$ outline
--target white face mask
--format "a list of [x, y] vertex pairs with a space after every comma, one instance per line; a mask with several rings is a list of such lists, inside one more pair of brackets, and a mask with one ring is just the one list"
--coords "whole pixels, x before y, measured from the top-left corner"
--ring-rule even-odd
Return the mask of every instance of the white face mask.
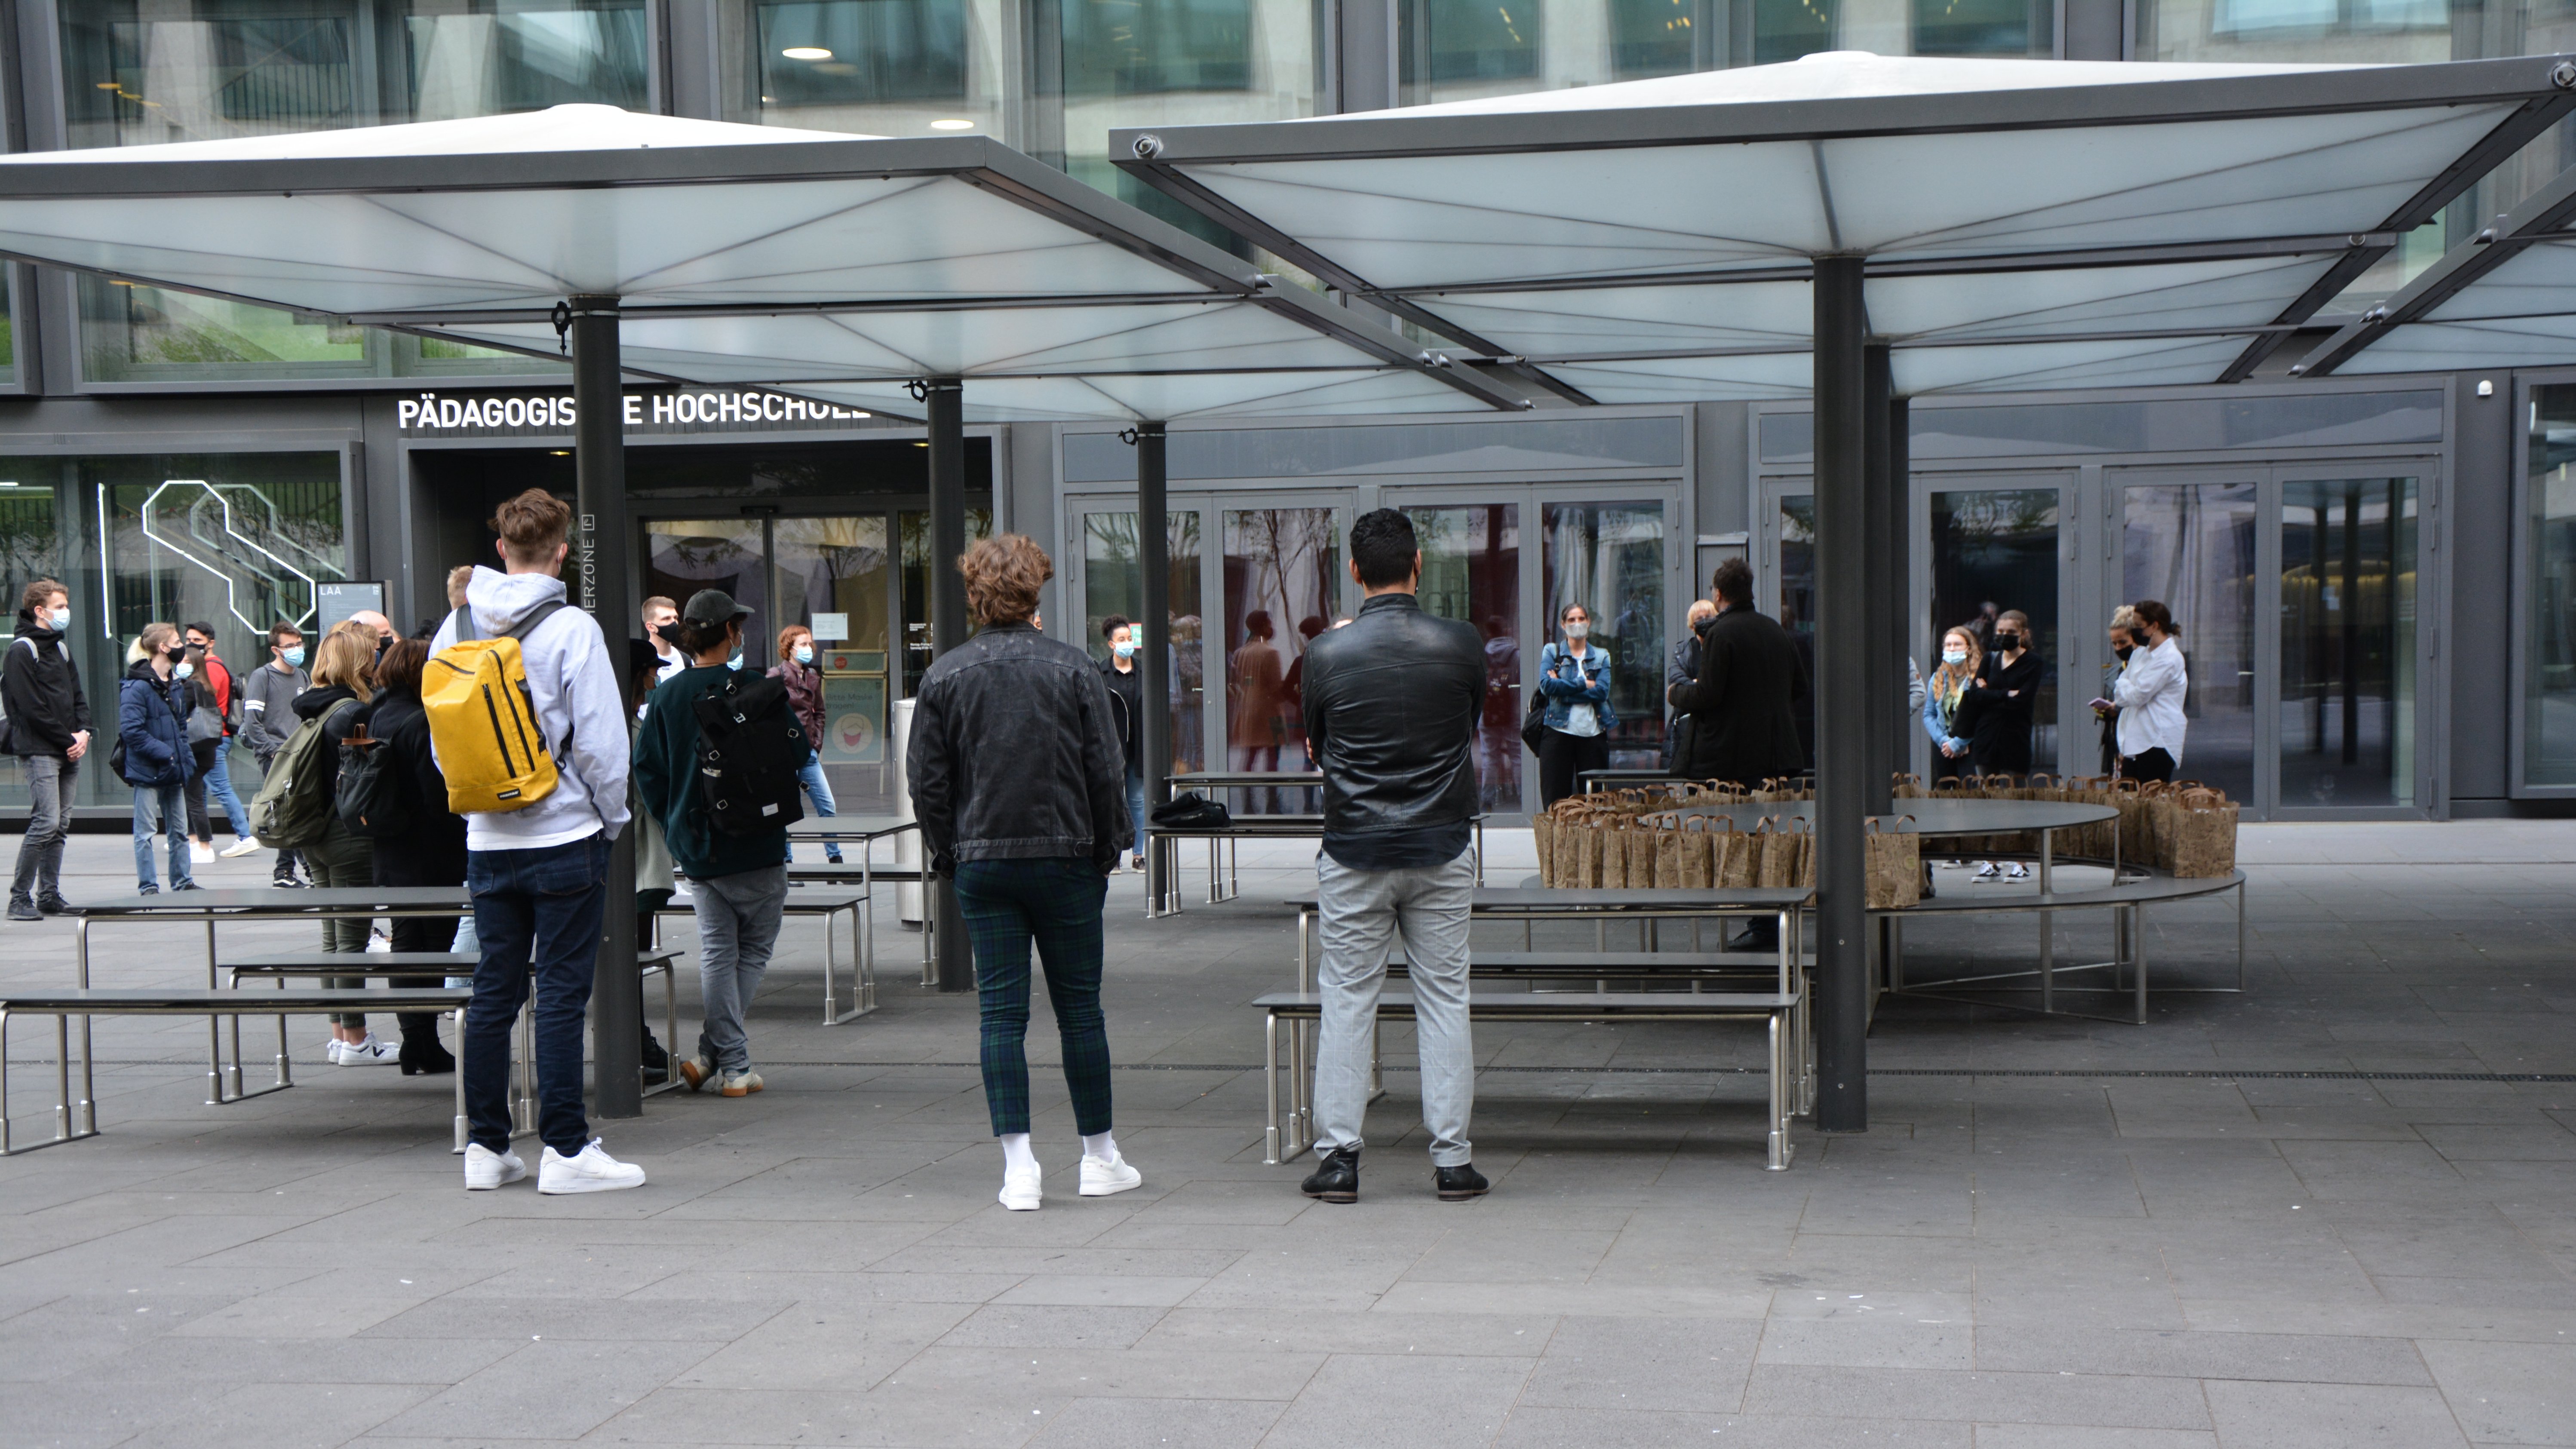
[[1965, 651], [1945, 651], [1942, 657], [1945, 663], [1954, 666], [1964, 664], [1968, 657]]
[[173, 667], [173, 677], [179, 679], [186, 679], [193, 673], [193, 667], [190, 663], [183, 661]]
[[811, 646], [799, 645], [793, 649], [793, 657], [796, 662], [802, 665], [810, 665], [813, 661], [814, 655]]
[[51, 626], [57, 632], [67, 631], [71, 620], [71, 614], [68, 608], [61, 608], [50, 611], [49, 617]]
[[1580, 642], [1588, 637], [1589, 627], [1587, 622], [1575, 621], [1564, 624], [1564, 633], [1570, 641]]

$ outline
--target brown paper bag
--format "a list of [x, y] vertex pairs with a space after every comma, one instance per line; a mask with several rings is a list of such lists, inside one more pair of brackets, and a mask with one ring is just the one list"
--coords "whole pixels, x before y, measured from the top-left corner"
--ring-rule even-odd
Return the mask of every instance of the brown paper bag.
[[1766, 820], [1756, 829], [1755, 836], [1759, 849], [1759, 862], [1753, 884], [1761, 888], [1781, 888], [1793, 885], [1794, 847], [1786, 831], [1771, 828], [1772, 822]]
[[2214, 791], [2202, 789], [2180, 792], [2166, 798], [2167, 815], [2162, 830], [2170, 844], [2171, 871], [2177, 878], [2200, 879], [2225, 877], [2235, 871], [2235, 841], [2241, 808]]
[[1761, 839], [1768, 831], [1767, 821], [1750, 833], [1735, 827], [1730, 823], [1727, 829], [1716, 832], [1715, 844], [1718, 851], [1718, 877], [1714, 885], [1720, 890], [1739, 890], [1754, 887], [1758, 882], [1761, 859]]
[[1907, 908], [1920, 902], [1921, 876], [1920, 835], [1902, 827], [1913, 822], [1912, 816], [1900, 816], [1898, 829], [1881, 831], [1877, 820], [1869, 820], [1865, 837], [1866, 903], [1872, 909]]
[[1716, 837], [1705, 817], [1688, 817], [1681, 828], [1674, 832], [1679, 860], [1677, 887], [1690, 889], [1709, 889], [1716, 885], [1714, 845]]
[[1658, 840], [1665, 832], [1643, 828], [1632, 828], [1624, 833], [1627, 856], [1626, 878], [1628, 887], [1634, 889], [1653, 888], [1657, 883]]
[[1554, 886], [1553, 837], [1556, 823], [1550, 813], [1542, 812], [1532, 818], [1533, 841], [1538, 864], [1541, 887]]

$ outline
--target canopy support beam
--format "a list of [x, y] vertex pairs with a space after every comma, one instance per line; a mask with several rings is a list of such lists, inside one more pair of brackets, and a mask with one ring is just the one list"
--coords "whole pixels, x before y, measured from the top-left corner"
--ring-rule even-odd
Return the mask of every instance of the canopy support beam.
[[[957, 561], [966, 548], [965, 511], [965, 470], [961, 380], [952, 377], [929, 379], [923, 387], [927, 432], [930, 553], [927, 572], [933, 662], [963, 644], [968, 636], [967, 602]], [[976, 988], [971, 948], [951, 879], [939, 879], [928, 884], [938, 990], [944, 993], [966, 992]]]
[[1860, 256], [1830, 256], [1814, 261], [1814, 452], [1817, 748], [1815, 802], [1815, 1023], [1818, 1073], [1815, 1126], [1823, 1132], [1859, 1132], [1867, 1129], [1866, 1068], [1867, 1007], [1864, 846], [1868, 769], [1870, 634], [1876, 629], [1867, 587], [1870, 534], [1875, 526], [1868, 486], [1864, 274]]
[[1902, 565], [1906, 542], [1901, 525], [1907, 515], [1905, 479], [1893, 469], [1891, 348], [1881, 341], [1864, 345], [1863, 415], [1867, 522], [1863, 590], [1868, 636], [1864, 743], [1867, 761], [1863, 795], [1868, 814], [1890, 814], [1894, 773], [1902, 737], [1904, 647]]
[[[1135, 625], [1144, 706], [1139, 724], [1140, 760], [1145, 786], [1145, 805], [1149, 812], [1166, 798], [1165, 780], [1172, 772], [1170, 697], [1170, 608], [1166, 424], [1147, 420], [1136, 425], [1135, 442], [1138, 495], [1138, 550], [1142, 569], [1140, 615]], [[1159, 910], [1164, 888], [1162, 851], [1147, 851], [1146, 898]], [[1140, 833], [1146, 822], [1138, 821], [1133, 826]]]
[[[633, 636], [628, 559], [630, 544], [623, 448], [624, 404], [620, 358], [620, 312], [616, 297], [571, 297], [569, 339], [574, 365], [576, 502], [575, 577], [566, 580], [572, 601], [590, 613], [605, 637], [620, 704], [630, 698], [631, 678], [626, 641]], [[612, 841], [591, 1007], [595, 1072], [593, 1108], [603, 1120], [642, 1116], [641, 1054], [642, 990], [637, 965], [635, 831], [631, 824]]]

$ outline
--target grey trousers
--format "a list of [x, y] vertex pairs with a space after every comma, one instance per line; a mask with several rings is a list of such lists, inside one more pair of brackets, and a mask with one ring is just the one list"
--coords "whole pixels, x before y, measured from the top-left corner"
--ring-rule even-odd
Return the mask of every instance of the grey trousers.
[[1317, 1153], [1360, 1149], [1370, 1084], [1374, 1015], [1393, 938], [1400, 929], [1405, 944], [1416, 1017], [1424, 1119], [1434, 1166], [1461, 1166], [1473, 1160], [1468, 1134], [1475, 1072], [1467, 1005], [1470, 909], [1475, 870], [1470, 852], [1439, 866], [1383, 871], [1353, 870], [1319, 854], [1318, 873], [1322, 958], [1317, 984], [1323, 1000], [1314, 1095]]
[[17, 860], [11, 895], [13, 902], [27, 902], [58, 897], [60, 868], [65, 850], [80, 764], [59, 756], [35, 755], [20, 759], [29, 795], [29, 823]]
[[749, 1071], [751, 1063], [743, 1020], [763, 978], [779, 934], [788, 888], [787, 868], [783, 865], [691, 881], [693, 908], [698, 929], [703, 1017], [697, 1052], [730, 1074]]

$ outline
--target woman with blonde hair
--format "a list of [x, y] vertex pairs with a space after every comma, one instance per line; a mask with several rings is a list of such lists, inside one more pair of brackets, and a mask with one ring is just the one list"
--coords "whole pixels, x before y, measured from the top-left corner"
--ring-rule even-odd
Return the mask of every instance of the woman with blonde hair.
[[1969, 766], [1969, 747], [1964, 726], [1968, 690], [1975, 683], [1982, 660], [1982, 651], [1973, 631], [1965, 625], [1948, 630], [1943, 637], [1941, 662], [1927, 683], [1921, 719], [1938, 753], [1931, 773], [1936, 778], [1962, 775]]
[[[335, 795], [343, 742], [371, 713], [376, 636], [373, 630], [346, 620], [328, 632], [317, 647], [311, 669], [312, 687], [292, 700], [292, 711], [300, 721], [319, 720], [329, 777], [317, 786]], [[374, 843], [351, 832], [333, 808], [321, 840], [303, 848], [302, 856], [315, 887], [365, 887], [374, 884]], [[341, 1066], [398, 1065], [399, 1049], [368, 1032], [363, 1014], [333, 1015], [330, 1059]], [[334, 954], [365, 953], [372, 923], [362, 918], [323, 921], [323, 951]], [[366, 976], [326, 977], [331, 988], [365, 988]]]

